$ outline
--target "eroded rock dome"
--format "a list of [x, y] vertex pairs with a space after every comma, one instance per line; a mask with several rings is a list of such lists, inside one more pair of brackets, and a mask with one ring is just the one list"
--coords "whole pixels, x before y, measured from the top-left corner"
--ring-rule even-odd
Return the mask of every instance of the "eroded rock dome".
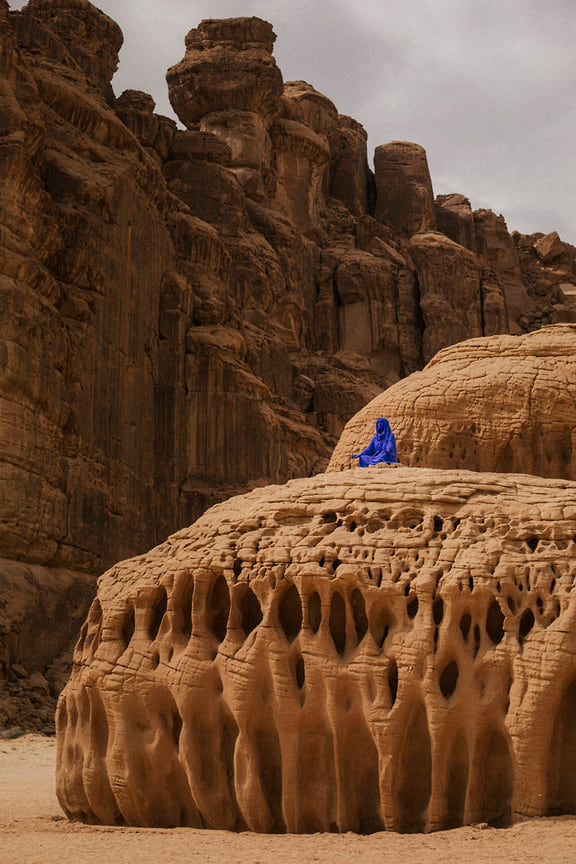
[[146, 555], [121, 563], [104, 575], [76, 650], [73, 674], [58, 704], [58, 799], [69, 817], [90, 822], [147, 826], [191, 826], [266, 832], [434, 830], [475, 822], [506, 826], [513, 811], [530, 815], [576, 811], [576, 735], [572, 717], [576, 706], [576, 659], [574, 583], [576, 541], [576, 483], [516, 475], [377, 467], [324, 475], [260, 489], [211, 508], [198, 521]]
[[576, 325], [558, 324], [521, 336], [502, 335], [465, 341], [441, 350], [422, 371], [413, 374], [379, 394], [347, 423], [329, 464], [328, 471], [345, 469], [351, 466], [350, 454], [357, 452], [369, 442], [378, 416], [387, 417], [396, 436], [399, 460], [405, 465], [441, 468], [464, 468], [480, 471], [520, 472], [542, 476], [576, 479]]

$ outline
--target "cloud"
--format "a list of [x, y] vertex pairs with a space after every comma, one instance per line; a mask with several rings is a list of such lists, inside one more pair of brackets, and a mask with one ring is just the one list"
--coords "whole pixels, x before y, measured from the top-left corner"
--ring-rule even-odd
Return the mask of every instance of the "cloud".
[[[271, 20], [278, 36], [274, 52], [285, 79], [305, 79], [334, 101], [339, 111], [352, 116], [368, 129], [370, 150], [392, 139], [416, 141], [427, 149], [436, 193], [458, 191], [469, 196], [474, 207], [489, 207], [505, 215], [510, 228], [528, 232], [558, 230], [563, 238], [576, 244], [576, 173], [573, 154], [576, 126], [572, 95], [576, 78], [576, 17], [570, 0], [440, 0], [357, 0], [353, 5], [347, 0], [168, 0], [97, 0], [97, 5], [118, 22], [126, 35], [119, 70], [113, 83], [117, 92], [130, 88], [147, 90], [154, 96], [159, 112], [171, 115], [164, 76], [167, 68], [183, 58], [185, 34], [203, 19], [255, 15]], [[12, 8], [21, 8], [24, 2], [11, 2]]]

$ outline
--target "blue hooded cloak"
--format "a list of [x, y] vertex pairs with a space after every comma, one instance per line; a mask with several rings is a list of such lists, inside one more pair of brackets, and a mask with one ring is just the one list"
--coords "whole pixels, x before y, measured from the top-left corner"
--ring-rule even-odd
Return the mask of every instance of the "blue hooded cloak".
[[376, 434], [371, 440], [367, 447], [359, 454], [352, 455], [351, 458], [359, 458], [359, 467], [366, 467], [380, 463], [397, 463], [396, 443], [387, 418], [380, 417], [376, 422]]

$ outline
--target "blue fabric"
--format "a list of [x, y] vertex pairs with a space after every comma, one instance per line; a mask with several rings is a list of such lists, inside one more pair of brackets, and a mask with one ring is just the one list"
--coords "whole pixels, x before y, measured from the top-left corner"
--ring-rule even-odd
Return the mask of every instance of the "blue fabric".
[[359, 467], [366, 467], [380, 463], [397, 463], [396, 443], [387, 418], [380, 417], [376, 422], [376, 434], [365, 449], [360, 454], [352, 455], [351, 458], [359, 458]]

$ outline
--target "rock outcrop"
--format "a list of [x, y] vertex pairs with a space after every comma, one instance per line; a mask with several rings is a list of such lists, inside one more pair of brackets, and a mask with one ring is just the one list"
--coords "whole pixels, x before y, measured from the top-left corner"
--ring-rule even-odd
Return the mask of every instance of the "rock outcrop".
[[264, 488], [214, 507], [194, 524], [147, 554], [116, 566], [103, 577], [76, 649], [73, 674], [59, 701], [57, 792], [69, 818], [96, 823], [147, 826], [189, 826], [274, 832], [438, 830], [477, 821], [505, 827], [514, 812], [527, 815], [576, 813], [576, 740], [573, 716], [576, 699], [576, 608], [574, 598], [576, 511], [574, 482], [517, 475], [377, 467], [292, 481], [285, 486]]
[[[509, 236], [504, 221], [487, 212], [462, 216], [467, 228], [456, 231], [435, 212], [425, 154], [417, 145], [397, 143], [378, 149], [375, 174], [369, 169], [365, 130], [305, 81], [284, 83], [271, 52], [275, 37], [270, 23], [254, 18], [203, 22], [186, 37], [186, 56], [168, 72], [170, 95], [186, 129], [155, 113], [152, 97], [134, 89], [115, 98], [111, 85], [122, 37], [118, 26], [87, 0], [33, 0], [19, 13], [0, 5], [0, 557], [20, 564], [95, 577], [112, 563], [150, 547], [218, 501], [253, 487], [323, 470], [346, 421], [377, 393], [419, 368], [442, 346], [472, 336], [531, 329], [549, 321], [573, 320], [570, 292], [576, 284], [573, 248], [553, 238]], [[15, 625], [0, 614], [0, 678], [21, 661], [6, 645]], [[26, 618], [19, 620], [19, 646], [27, 640]]]
[[467, 468], [479, 471], [516, 472], [576, 480], [576, 325], [552, 325], [523, 336], [495, 336], [488, 339], [473, 339], [441, 350], [424, 369], [404, 379], [375, 398], [349, 421], [332, 456], [328, 470], [340, 471], [351, 467], [350, 454], [359, 452], [371, 439], [377, 417], [387, 416], [396, 437], [399, 461], [410, 466], [445, 468]]

